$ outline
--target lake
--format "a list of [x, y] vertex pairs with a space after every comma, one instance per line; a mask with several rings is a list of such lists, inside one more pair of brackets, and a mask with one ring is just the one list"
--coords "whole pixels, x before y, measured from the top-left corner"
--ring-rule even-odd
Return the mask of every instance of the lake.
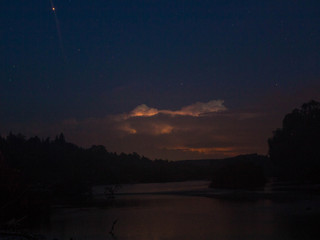
[[[320, 231], [318, 225], [318, 221], [320, 214], [320, 201], [318, 195], [300, 194], [298, 198], [278, 198], [274, 200], [264, 198], [250, 199], [244, 198], [240, 200], [209, 197], [200, 196], [206, 191], [210, 194], [216, 190], [207, 190], [208, 182], [201, 181], [195, 182], [123, 185], [114, 199], [104, 207], [79, 208], [56, 207], [49, 219], [32, 227], [33, 232], [44, 235], [49, 239], [98, 240], [181, 240], [192, 239], [203, 240], [260, 239], [267, 240], [306, 239], [320, 239]], [[101, 198], [104, 187], [100, 186], [94, 188], [95, 197]], [[114, 229], [114, 236], [109, 233], [115, 220]], [[195, 195], [199, 191], [199, 196], [192, 196], [190, 192]]]

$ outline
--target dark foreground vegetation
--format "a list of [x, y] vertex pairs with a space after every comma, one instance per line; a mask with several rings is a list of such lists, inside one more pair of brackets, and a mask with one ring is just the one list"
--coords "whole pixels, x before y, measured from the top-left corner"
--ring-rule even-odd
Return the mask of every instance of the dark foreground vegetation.
[[285, 180], [296, 181], [302, 183], [320, 183], [320, 103], [313, 100], [304, 104], [299, 108], [295, 109], [284, 117], [282, 125], [283, 127], [274, 131], [273, 137], [268, 140], [269, 146], [269, 154], [273, 164], [275, 165], [276, 169], [275, 175], [281, 180]]

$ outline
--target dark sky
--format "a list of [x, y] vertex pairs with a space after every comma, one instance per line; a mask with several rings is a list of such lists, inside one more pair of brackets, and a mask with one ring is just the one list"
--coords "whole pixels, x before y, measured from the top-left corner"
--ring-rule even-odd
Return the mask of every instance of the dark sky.
[[320, 100], [320, 0], [302, 0], [247, 1], [183, 0], [179, 1], [167, 0], [132, 0], [128, 1], [114, 0], [17, 0], [0, 2], [0, 134], [5, 137], [10, 131], [21, 132], [28, 136], [53, 137], [63, 131], [68, 140], [85, 147], [101, 143], [110, 151], [137, 152], [148, 157], [174, 160], [233, 156], [242, 153], [267, 153], [267, 139], [272, 136], [272, 131], [281, 126], [281, 121], [285, 114], [311, 99]]

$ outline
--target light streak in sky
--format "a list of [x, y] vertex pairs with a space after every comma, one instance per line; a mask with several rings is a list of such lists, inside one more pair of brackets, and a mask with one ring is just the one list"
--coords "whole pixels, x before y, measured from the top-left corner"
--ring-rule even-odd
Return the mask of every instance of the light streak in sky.
[[66, 60], [66, 56], [64, 51], [64, 47], [62, 37], [59, 21], [58, 17], [57, 17], [55, 5], [54, 6], [53, 0], [50, 0], [51, 8], [54, 14], [55, 21], [56, 25], [57, 33], [59, 41], [59, 45], [60, 47], [61, 53], [64, 59], [65, 62]]

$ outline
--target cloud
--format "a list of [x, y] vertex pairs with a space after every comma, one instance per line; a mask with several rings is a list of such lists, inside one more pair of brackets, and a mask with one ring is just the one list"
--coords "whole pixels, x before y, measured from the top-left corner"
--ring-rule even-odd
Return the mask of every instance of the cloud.
[[129, 117], [150, 117], [158, 114], [160, 112], [155, 108], [151, 108], [144, 104], [137, 106], [135, 109], [130, 112]]
[[131, 134], [155, 135], [171, 134], [174, 129], [174, 126], [173, 126], [168, 123], [153, 121], [143, 121], [147, 119], [140, 119], [141, 121], [130, 121], [118, 122], [119, 126], [118, 129], [126, 133]]
[[213, 100], [206, 103], [198, 102], [194, 104], [184, 107], [179, 111], [174, 111], [170, 114], [174, 115], [178, 115], [191, 116], [198, 117], [204, 114], [210, 113], [224, 111], [228, 109], [223, 105], [224, 101], [222, 100]]
[[179, 110], [161, 110], [154, 108], [148, 107], [147, 105], [143, 104], [138, 106], [134, 109], [128, 114], [125, 114], [125, 118], [136, 117], [151, 117], [160, 114], [162, 114], [174, 116], [187, 116], [198, 117], [211, 113], [223, 111], [227, 110], [227, 109], [224, 105], [224, 101], [222, 100], [212, 100], [206, 103], [200, 102], [199, 102], [183, 107]]
[[131, 127], [130, 124], [124, 124], [120, 126], [119, 129], [120, 130], [126, 132], [130, 134], [136, 134], [137, 132], [137, 130]]
[[170, 125], [166, 124], [156, 124], [155, 126], [154, 124], [153, 130], [154, 128], [154, 133], [155, 135], [164, 134], [169, 134], [173, 131], [174, 127]]
[[210, 155], [219, 153], [220, 155], [225, 156], [234, 156], [236, 153], [236, 149], [235, 149], [231, 147], [197, 147], [199, 148], [193, 147], [187, 147], [181, 146], [179, 147], [173, 147], [168, 149], [171, 150], [179, 150], [185, 152], [194, 152], [205, 155]]

